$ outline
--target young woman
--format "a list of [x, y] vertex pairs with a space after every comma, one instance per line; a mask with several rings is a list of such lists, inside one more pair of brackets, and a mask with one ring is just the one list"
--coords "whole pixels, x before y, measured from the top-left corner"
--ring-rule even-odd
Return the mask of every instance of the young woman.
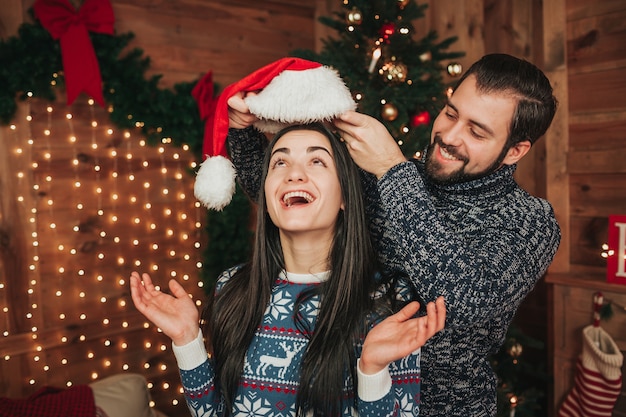
[[418, 414], [420, 382], [420, 347], [445, 325], [445, 306], [441, 297], [427, 305], [425, 315], [417, 316], [419, 305], [407, 281], [378, 274], [367, 228], [358, 172], [345, 147], [336, 136], [321, 124], [290, 126], [278, 133], [270, 145], [264, 161], [253, 256], [248, 264], [225, 271], [218, 280], [213, 298], [203, 316], [210, 354], [208, 359], [195, 304], [177, 282], [170, 280], [171, 295], [158, 291], [147, 274], [131, 273], [132, 300], [141, 312], [172, 339], [188, 405], [194, 416], [382, 416]]

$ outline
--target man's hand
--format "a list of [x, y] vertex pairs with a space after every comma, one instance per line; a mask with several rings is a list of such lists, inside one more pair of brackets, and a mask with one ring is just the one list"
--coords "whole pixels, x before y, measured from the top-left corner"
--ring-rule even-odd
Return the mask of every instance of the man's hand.
[[227, 102], [228, 106], [229, 128], [243, 129], [251, 125], [259, 119], [256, 116], [252, 114], [244, 100], [245, 96], [255, 94], [253, 93], [249, 93], [239, 92], [229, 98]]
[[389, 169], [406, 160], [398, 145], [382, 123], [373, 117], [353, 111], [348, 111], [337, 118], [334, 122], [353, 159], [358, 166], [367, 172], [374, 174], [378, 178], [382, 177]]

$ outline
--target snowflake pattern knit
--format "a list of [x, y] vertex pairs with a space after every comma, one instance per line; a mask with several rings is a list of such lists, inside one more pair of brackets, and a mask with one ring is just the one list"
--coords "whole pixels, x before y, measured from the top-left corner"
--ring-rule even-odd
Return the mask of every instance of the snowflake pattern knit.
[[[307, 337], [296, 328], [293, 318], [294, 303], [300, 293], [313, 285], [319, 285], [320, 277], [316, 275], [299, 275], [289, 274], [278, 277], [262, 323], [249, 346], [239, 387], [232, 410], [232, 416], [290, 417], [295, 415], [295, 401], [298, 390], [300, 364], [308, 342]], [[389, 365], [389, 369], [371, 376], [358, 372], [358, 411], [347, 406], [342, 416], [417, 416], [419, 411], [420, 369], [420, 350], [403, 359]], [[212, 362], [208, 360], [201, 333], [196, 341], [181, 347], [174, 345], [174, 352], [179, 366], [187, 404], [194, 417], [225, 416], [223, 398], [214, 385], [215, 376]], [[302, 305], [300, 313], [309, 323], [314, 324], [320, 300], [314, 297]], [[223, 273], [218, 282], [217, 292], [237, 269], [233, 268]], [[351, 381], [346, 377], [345, 398], [353, 398]], [[401, 296], [408, 300], [409, 285], [401, 291]], [[356, 358], [360, 356], [361, 345], [356, 347]]]

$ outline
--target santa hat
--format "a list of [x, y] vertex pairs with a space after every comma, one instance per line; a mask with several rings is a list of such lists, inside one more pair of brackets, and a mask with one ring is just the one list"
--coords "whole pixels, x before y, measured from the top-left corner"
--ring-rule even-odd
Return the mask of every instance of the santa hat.
[[229, 125], [227, 100], [239, 92], [257, 92], [244, 99], [250, 110], [260, 120], [254, 125], [263, 132], [274, 133], [287, 125], [320, 121], [329, 121], [346, 111], [355, 109], [356, 105], [349, 90], [335, 70], [316, 62], [291, 57], [281, 59], [263, 67], [242, 79], [226, 87], [214, 104], [209, 94], [202, 94], [200, 85], [195, 87], [193, 93], [201, 110], [209, 108], [213, 114], [207, 116], [203, 148], [205, 159], [197, 173], [194, 191], [196, 198], [210, 209], [220, 210], [230, 203], [235, 190], [235, 171], [231, 162], [227, 158], [226, 141]]

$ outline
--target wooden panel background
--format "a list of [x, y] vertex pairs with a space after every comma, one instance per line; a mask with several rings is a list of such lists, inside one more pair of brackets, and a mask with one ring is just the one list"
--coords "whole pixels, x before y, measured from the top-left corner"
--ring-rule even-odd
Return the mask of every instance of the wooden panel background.
[[[624, 326], [626, 311], [623, 307], [626, 290], [624, 286], [605, 283], [606, 260], [602, 256], [602, 246], [607, 240], [608, 215], [626, 214], [626, 139], [623, 133], [626, 126], [626, 78], [626, 54], [622, 46], [626, 40], [626, 0], [610, 0], [589, 2], [582, 0], [569, 0], [564, 2], [565, 22], [558, 25], [564, 30], [567, 82], [567, 101], [560, 105], [568, 108], [567, 134], [566, 164], [556, 164], [555, 169], [567, 183], [547, 185], [553, 192], [551, 201], [564, 201], [568, 205], [567, 210], [560, 210], [561, 215], [566, 215], [565, 251], [561, 251], [553, 271], [558, 273], [547, 277], [550, 284], [550, 349], [554, 381], [551, 413], [555, 413], [574, 383], [576, 360], [581, 351], [581, 329], [591, 323], [592, 300], [594, 292], [603, 291], [607, 300], [613, 300], [614, 317], [600, 323], [617, 342], [621, 350], [626, 351]], [[613, 416], [626, 416], [626, 390], [624, 388], [613, 412]]]
[[587, 244], [600, 245], [606, 241], [606, 221], [609, 214], [626, 214], [626, 141], [623, 133], [626, 128], [626, 80], [624, 75], [626, 64], [626, 52], [622, 49], [626, 36], [626, 4], [622, 1], [607, 1], [590, 4], [580, 1], [568, 2], [567, 20], [567, 45], [570, 92], [569, 98], [570, 120], [570, 141], [568, 163], [570, 178], [572, 229], [580, 232], [572, 235], [571, 247], [588, 248], [583, 256], [580, 251], [572, 251], [571, 268], [598, 267], [598, 274], [605, 272], [600, 246], [596, 246], [593, 256]]
[[[150, 381], [156, 406], [173, 416], [188, 414], [178, 390], [178, 377], [167, 343], [154, 328], [145, 329], [141, 318], [129, 304], [127, 285], [118, 280], [127, 276], [135, 259], [159, 265], [160, 270], [187, 272], [192, 283], [198, 277], [191, 263], [175, 256], [170, 260], [166, 236], [152, 234], [133, 223], [131, 216], [118, 220], [117, 229], [93, 215], [80, 217], [75, 207], [77, 196], [70, 193], [65, 200], [59, 196], [63, 190], [73, 190], [75, 175], [86, 179], [94, 164], [89, 159], [70, 169], [75, 150], [67, 143], [54, 146], [54, 157], [45, 168], [54, 175], [45, 194], [31, 190], [34, 184], [47, 184], [43, 166], [31, 170], [29, 163], [42, 160], [42, 148], [25, 146], [23, 156], [16, 158], [15, 150], [33, 127], [24, 118], [35, 107], [21, 106], [15, 130], [0, 129], [0, 220], [2, 251], [0, 270], [0, 329], [4, 334], [0, 341], [0, 395], [23, 396], [46, 384], [84, 383], [127, 369], [143, 373]], [[624, 185], [626, 142], [623, 135], [626, 117], [624, 69], [626, 54], [623, 48], [626, 6], [625, 0], [469, 0], [430, 0], [426, 15], [416, 26], [416, 37], [435, 29], [441, 38], [459, 36], [452, 49], [464, 51], [466, 56], [458, 60], [465, 68], [485, 53], [506, 52], [528, 59], [546, 70], [561, 104], [552, 127], [520, 165], [515, 177], [527, 191], [551, 200], [563, 230], [563, 242], [550, 271], [564, 273], [574, 270], [598, 277], [604, 266], [598, 246], [606, 237], [606, 215], [616, 212], [626, 213]], [[321, 39], [332, 33], [315, 19], [340, 8], [339, 0], [273, 0], [269, 1], [235, 0], [225, 3], [212, 0], [113, 0], [117, 33], [132, 32], [137, 36], [131, 46], [141, 48], [151, 60], [150, 74], [162, 74], [161, 87], [170, 87], [179, 81], [193, 81], [211, 69], [218, 85], [224, 86], [297, 48], [321, 48]], [[170, 148], [163, 156], [139, 145], [140, 138], [132, 134], [130, 139], [115, 139], [117, 150], [138, 152], [129, 166], [122, 156], [118, 158], [120, 173], [141, 172], [150, 183], [184, 188], [189, 198], [175, 211], [192, 210], [202, 224], [204, 212], [193, 207], [191, 195], [192, 178], [174, 178], [177, 163]], [[522, 306], [520, 320], [529, 334], [545, 340], [564, 317], [557, 315], [570, 300], [557, 297], [550, 309], [546, 306], [548, 289], [543, 281]], [[110, 154], [102, 153], [101, 185], [107, 196], [100, 205], [109, 215], [114, 208], [138, 214], [144, 226], [147, 216], [137, 203], [128, 203], [133, 192], [141, 202], [146, 198], [125, 181], [115, 181], [109, 176], [116, 170]], [[4, 0], [0, 12], [0, 37], [14, 35], [34, 0]], [[149, 215], [159, 225], [177, 224], [160, 209], [174, 202], [173, 198], [149, 191], [154, 206]], [[96, 259], [93, 243], [108, 254], [125, 254], [124, 265]], [[144, 245], [134, 245], [122, 231], [132, 231], [138, 240], [150, 238], [161, 245], [153, 251]], [[187, 221], [201, 245], [189, 255], [195, 260], [200, 258], [203, 236], [198, 236], [194, 221]], [[78, 120], [88, 119], [84, 104], [74, 107]], [[53, 118], [53, 131], [60, 133], [68, 121]], [[65, 255], [80, 243], [87, 248], [75, 258]], [[85, 233], [78, 233], [67, 227], [81, 218]], [[121, 204], [111, 201], [111, 189], [118, 184]], [[91, 211], [99, 196], [91, 191], [80, 196], [89, 197]], [[54, 218], [60, 225], [53, 234], [44, 229]], [[53, 195], [53, 212], [44, 205], [46, 196]], [[105, 239], [97, 235], [104, 225], [112, 231]], [[40, 245], [34, 249], [32, 232], [39, 232]], [[56, 239], [67, 239], [67, 248], [59, 250]], [[34, 256], [39, 256], [35, 272], [29, 269]], [[87, 139], [88, 129], [77, 133], [80, 141]], [[163, 162], [169, 169], [167, 176], [157, 169]], [[63, 259], [70, 259], [62, 273], [58, 268]], [[106, 114], [97, 117], [102, 127], [107, 124]], [[55, 372], [46, 371], [45, 362], [54, 364]], [[141, 169], [142, 158], [148, 160], [150, 169]], [[55, 105], [55, 114], [62, 109], [62, 98]], [[17, 181], [16, 172], [27, 173]], [[565, 382], [556, 391], [566, 390]], [[86, 277], [78, 276], [81, 267]]]

